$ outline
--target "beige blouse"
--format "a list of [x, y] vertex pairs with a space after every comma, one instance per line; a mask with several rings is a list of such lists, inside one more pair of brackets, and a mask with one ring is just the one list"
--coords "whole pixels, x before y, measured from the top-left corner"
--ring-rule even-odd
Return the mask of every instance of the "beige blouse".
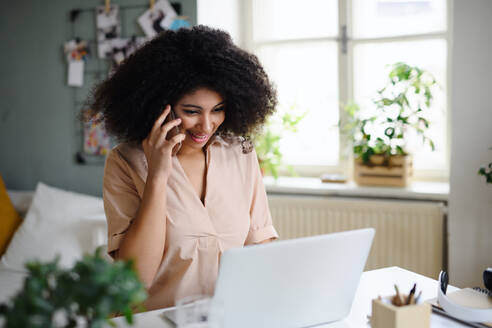
[[[206, 149], [207, 180], [204, 204], [199, 198], [181, 166], [177, 157], [173, 156], [173, 169], [168, 180], [167, 191], [167, 213], [163, 213], [163, 219], [166, 219], [166, 235], [164, 251], [159, 269], [148, 291], [149, 296], [144, 305], [147, 310], [173, 306], [177, 300], [190, 295], [213, 295], [221, 254], [227, 249], [261, 242], [270, 238], [279, 238], [273, 226], [266, 195], [255, 151], [244, 154], [239, 143], [228, 143], [217, 136]], [[113, 256], [136, 214], [142, 198], [147, 174], [147, 163], [142, 147], [121, 144], [112, 149], [107, 158], [104, 173], [103, 194], [105, 211], [108, 225], [108, 253]]]

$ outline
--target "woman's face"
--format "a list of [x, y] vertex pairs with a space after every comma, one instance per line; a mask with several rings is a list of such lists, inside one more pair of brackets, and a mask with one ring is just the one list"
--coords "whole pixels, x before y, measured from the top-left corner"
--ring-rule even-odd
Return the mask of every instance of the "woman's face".
[[181, 132], [185, 133], [186, 137], [181, 146], [193, 149], [202, 149], [224, 121], [225, 117], [225, 108], [224, 99], [216, 92], [207, 88], [200, 88], [195, 91], [184, 95], [181, 99], [179, 99], [173, 108], [177, 117], [181, 118], [182, 122], [180, 126]]

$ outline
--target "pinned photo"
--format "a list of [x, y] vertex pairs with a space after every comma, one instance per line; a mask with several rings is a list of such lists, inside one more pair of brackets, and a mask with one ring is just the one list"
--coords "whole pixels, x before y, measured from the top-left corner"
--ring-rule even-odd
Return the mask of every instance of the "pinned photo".
[[76, 39], [71, 40], [64, 43], [64, 51], [67, 61], [74, 60], [87, 60], [89, 53], [89, 49], [87, 41], [76, 38]]
[[67, 82], [69, 86], [79, 87], [83, 87], [84, 75], [84, 63], [87, 59], [89, 54], [89, 50], [88, 46], [87, 41], [83, 41], [79, 39], [75, 39], [69, 41], [64, 44], [64, 52], [68, 65], [68, 75]]
[[[112, 147], [112, 142], [110, 137], [104, 128], [104, 126], [100, 117], [94, 117], [84, 123], [84, 152], [89, 155], [95, 155], [100, 156], [107, 155]], [[86, 112], [90, 114], [90, 111]]]
[[151, 37], [155, 36], [160, 32], [166, 29], [169, 29], [172, 24], [177, 16], [177, 14], [171, 5], [168, 0], [158, 0], [151, 9], [149, 9], [142, 15], [138, 18], [138, 22], [142, 28], [146, 36]]
[[191, 28], [191, 24], [184, 18], [179, 18], [184, 16], [178, 16], [174, 21], [169, 28], [171, 30], [175, 31], [182, 28]]
[[133, 36], [130, 38], [121, 38], [112, 40], [112, 56], [113, 64], [117, 66], [126, 58], [127, 58], [148, 40], [144, 37], [139, 37]]
[[111, 5], [107, 11], [105, 6], [101, 6], [96, 8], [96, 26], [97, 30], [98, 52], [98, 57], [103, 59], [106, 58], [111, 58], [112, 52], [112, 48], [111, 41], [120, 37], [121, 33], [121, 27], [119, 19], [119, 5]]

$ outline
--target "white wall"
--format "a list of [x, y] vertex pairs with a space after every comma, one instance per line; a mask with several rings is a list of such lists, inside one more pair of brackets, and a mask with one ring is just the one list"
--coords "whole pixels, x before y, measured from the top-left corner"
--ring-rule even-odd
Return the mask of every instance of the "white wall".
[[236, 45], [242, 45], [241, 28], [240, 29], [241, 22], [241, 7], [240, 0], [197, 0], [197, 23], [209, 26], [227, 31], [231, 36]]
[[486, 185], [482, 177], [477, 176], [477, 171], [480, 165], [492, 161], [492, 151], [488, 149], [492, 146], [492, 0], [454, 0], [453, 25], [451, 107], [452, 131], [449, 216], [449, 259], [450, 279], [452, 284], [462, 286], [482, 285], [482, 272], [485, 267], [492, 267], [492, 185]]

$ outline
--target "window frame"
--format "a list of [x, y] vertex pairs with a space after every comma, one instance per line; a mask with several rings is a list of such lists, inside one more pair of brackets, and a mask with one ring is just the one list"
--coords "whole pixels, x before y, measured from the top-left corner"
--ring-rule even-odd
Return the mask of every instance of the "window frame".
[[[338, 50], [338, 61], [339, 103], [346, 103], [353, 98], [354, 80], [354, 47], [359, 44], [370, 43], [378, 43], [403, 41], [419, 41], [440, 39], [446, 41], [446, 76], [445, 87], [446, 93], [445, 97], [446, 135], [444, 154], [445, 154], [445, 168], [433, 170], [414, 170], [414, 176], [415, 180], [436, 181], [448, 181], [450, 168], [451, 118], [450, 112], [451, 104], [451, 76], [452, 20], [452, 0], [446, 0], [446, 30], [442, 32], [411, 34], [399, 36], [368, 38], [354, 38], [352, 32], [353, 28], [352, 15], [352, 0], [338, 0], [338, 33], [335, 37], [309, 38], [268, 41], [261, 41], [255, 42], [253, 38], [253, 0], [242, 0], [241, 5], [241, 32], [241, 46], [249, 51], [256, 53], [257, 48], [264, 45], [287, 44], [299, 44], [305, 42], [327, 41], [336, 42]], [[347, 151], [349, 140], [339, 133], [339, 165], [297, 165], [293, 166], [296, 172], [301, 176], [319, 176], [324, 173], [342, 174], [348, 177], [352, 176], [353, 168], [352, 153]], [[341, 40], [342, 28], [345, 28], [347, 37], [346, 48], [346, 53], [342, 53]], [[279, 169], [280, 175], [290, 175], [286, 169]], [[340, 119], [346, 114], [340, 106], [339, 115]]]

